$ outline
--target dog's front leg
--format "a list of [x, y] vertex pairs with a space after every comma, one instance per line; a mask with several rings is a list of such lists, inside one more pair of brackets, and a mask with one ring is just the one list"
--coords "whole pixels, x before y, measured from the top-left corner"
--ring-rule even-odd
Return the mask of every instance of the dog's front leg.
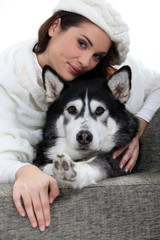
[[107, 172], [99, 166], [98, 165], [93, 163], [97, 159], [93, 158], [88, 161], [79, 162], [75, 163], [75, 170], [77, 174], [76, 177], [76, 179], [72, 186], [74, 187], [72, 188], [81, 188], [92, 185], [101, 180], [107, 177]]
[[52, 166], [50, 164], [45, 167], [44, 170], [47, 173], [54, 176], [56, 179], [60, 181], [68, 184], [74, 188], [81, 188], [94, 184], [98, 181], [108, 176], [105, 170], [99, 165], [95, 164], [97, 162], [95, 158], [95, 157], [87, 161], [79, 162], [74, 162], [66, 153], [62, 153], [60, 154], [56, 154], [58, 155], [54, 158]]

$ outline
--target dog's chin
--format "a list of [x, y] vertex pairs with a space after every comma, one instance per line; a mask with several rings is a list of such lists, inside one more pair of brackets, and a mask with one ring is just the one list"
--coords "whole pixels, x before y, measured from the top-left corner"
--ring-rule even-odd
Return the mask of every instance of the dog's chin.
[[76, 148], [77, 151], [91, 151], [91, 149], [87, 147], [84, 146]]
[[97, 148], [94, 148], [89, 145], [79, 145], [74, 148], [78, 151], [90, 152], [94, 152], [97, 151]]

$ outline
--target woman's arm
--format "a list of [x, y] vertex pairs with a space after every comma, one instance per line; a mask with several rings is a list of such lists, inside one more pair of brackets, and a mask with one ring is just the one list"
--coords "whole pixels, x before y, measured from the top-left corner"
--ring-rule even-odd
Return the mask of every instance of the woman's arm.
[[[43, 88], [36, 81], [36, 72], [34, 72], [33, 56], [30, 46], [28, 43], [25, 49], [19, 49], [19, 45], [12, 48], [0, 56], [0, 119], [0, 182], [6, 183], [10, 182], [14, 183], [13, 192], [13, 199], [18, 212], [22, 216], [27, 215], [33, 227], [39, 226], [39, 228], [42, 232], [50, 223], [50, 210], [49, 205], [59, 193], [57, 182], [50, 176], [44, 173], [32, 164], [34, 156], [35, 147], [41, 139], [41, 128], [43, 124], [46, 106], [43, 102]], [[21, 204], [21, 200], [23, 199], [24, 209]]]
[[[6, 183], [15, 181], [13, 189], [13, 198], [16, 208], [18, 212], [21, 216], [25, 216], [26, 213], [33, 228], [34, 227], [39, 226], [39, 228], [42, 232], [50, 223], [50, 209], [49, 204], [58, 196], [59, 192], [56, 180], [50, 176], [44, 173], [39, 169], [31, 164], [34, 156], [34, 150], [32, 144], [37, 137], [37, 130], [34, 131], [33, 127], [31, 127], [31, 130], [27, 129], [25, 121], [23, 126], [21, 120], [21, 113], [23, 116], [23, 111], [20, 112], [20, 106], [17, 106], [17, 104], [12, 97], [12, 94], [9, 96], [7, 92], [8, 89], [4, 90], [0, 84], [0, 103], [1, 101], [0, 110], [1, 115], [0, 122], [1, 127], [0, 131], [0, 182]], [[25, 207], [23, 208], [21, 204], [22, 199]]]
[[127, 60], [124, 64], [130, 65], [132, 70], [132, 88], [131, 100], [127, 106], [127, 109], [132, 112], [134, 112], [140, 121], [139, 132], [135, 138], [125, 147], [114, 152], [113, 157], [114, 159], [118, 156], [126, 149], [127, 149], [120, 163], [121, 168], [125, 168], [126, 171], [131, 171], [136, 163], [139, 153], [139, 139], [143, 134], [147, 126], [157, 110], [160, 106], [160, 74], [147, 68], [140, 62], [136, 60], [131, 56], [129, 55]]

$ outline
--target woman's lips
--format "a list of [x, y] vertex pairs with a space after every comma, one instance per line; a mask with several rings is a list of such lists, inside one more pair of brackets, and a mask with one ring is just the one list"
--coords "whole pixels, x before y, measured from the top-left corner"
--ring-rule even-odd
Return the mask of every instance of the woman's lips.
[[75, 75], [79, 75], [81, 73], [81, 69], [78, 68], [70, 64], [69, 65], [69, 66], [71, 73]]

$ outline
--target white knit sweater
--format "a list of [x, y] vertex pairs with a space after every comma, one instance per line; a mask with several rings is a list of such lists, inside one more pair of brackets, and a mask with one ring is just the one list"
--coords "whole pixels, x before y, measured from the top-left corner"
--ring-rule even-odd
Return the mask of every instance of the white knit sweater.
[[[31, 164], [35, 154], [35, 148], [37, 144], [41, 139], [41, 130], [44, 123], [45, 115], [47, 108], [47, 104], [45, 100], [45, 91], [43, 87], [42, 79], [41, 75], [42, 71], [37, 61], [36, 56], [32, 51], [35, 41], [31, 40], [23, 43], [18, 44], [8, 49], [1, 54], [0, 55], [0, 133], [0, 183], [14, 182], [16, 170], [25, 164]], [[135, 61], [133, 58], [129, 57], [125, 64], [129, 64], [131, 66], [133, 74], [132, 81], [132, 92], [127, 107], [130, 111], [149, 121], [157, 109], [160, 105], [160, 75], [155, 73], [151, 72]]]

